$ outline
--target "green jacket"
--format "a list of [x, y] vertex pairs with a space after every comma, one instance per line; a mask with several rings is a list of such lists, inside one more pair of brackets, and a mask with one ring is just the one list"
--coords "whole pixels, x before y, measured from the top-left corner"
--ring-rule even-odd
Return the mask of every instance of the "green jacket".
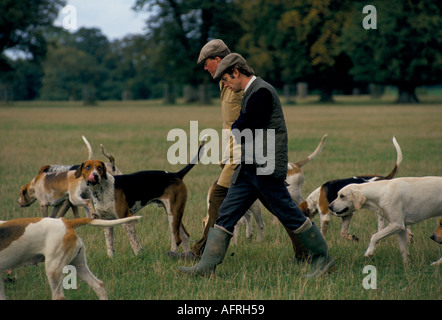
[[[275, 178], [285, 179], [287, 173], [288, 153], [288, 149], [287, 145], [288, 141], [287, 131], [282, 108], [277, 92], [271, 85], [260, 78], [256, 78], [243, 95], [241, 103], [241, 112], [239, 118], [232, 126], [232, 130], [236, 128], [243, 133], [245, 129], [250, 129], [253, 133], [253, 164], [258, 169], [263, 169], [261, 174], [273, 176]], [[232, 178], [232, 184], [236, 181], [240, 171], [244, 164], [250, 163], [250, 152], [247, 153], [248, 146], [244, 139], [241, 140], [241, 164]], [[254, 104], [259, 104], [263, 102], [255, 98], [259, 89], [264, 89], [271, 93], [271, 98], [268, 104], [260, 105], [258, 109], [252, 110], [256, 113], [252, 116], [248, 109], [254, 109]], [[272, 139], [272, 134], [267, 131], [273, 129], [274, 139], [267, 140], [268, 134]], [[264, 152], [256, 150], [256, 145], [262, 145]], [[257, 134], [260, 128], [263, 135]], [[269, 164], [273, 157], [274, 164]], [[259, 154], [264, 154], [264, 157], [259, 157]], [[267, 163], [262, 162], [267, 157]], [[268, 155], [272, 153], [274, 157]], [[258, 170], [256, 174], [260, 174]]]

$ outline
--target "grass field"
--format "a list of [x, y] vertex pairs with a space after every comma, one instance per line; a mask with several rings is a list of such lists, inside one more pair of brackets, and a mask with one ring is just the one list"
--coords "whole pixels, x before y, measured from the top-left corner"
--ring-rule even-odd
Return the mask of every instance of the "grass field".
[[[382, 241], [374, 258], [369, 260], [363, 256], [371, 236], [377, 229], [377, 219], [373, 212], [363, 210], [355, 214], [350, 231], [360, 237], [360, 242], [345, 241], [339, 234], [341, 220], [333, 216], [326, 239], [338, 266], [337, 271], [329, 276], [308, 280], [302, 277], [309, 269], [308, 265], [293, 263], [291, 244], [281, 225], [274, 224], [271, 214], [264, 210], [263, 217], [266, 224], [262, 243], [245, 239], [245, 231], [241, 230], [239, 244], [230, 246], [224, 262], [218, 267], [217, 276], [207, 279], [180, 276], [174, 271], [178, 266], [192, 263], [172, 260], [165, 255], [170, 248], [170, 232], [164, 210], [152, 205], [139, 212], [143, 217], [136, 227], [144, 249], [138, 256], [134, 255], [122, 228], [115, 228], [116, 253], [113, 259], [107, 258], [103, 230], [92, 227], [79, 228], [78, 233], [86, 243], [89, 266], [94, 274], [105, 283], [110, 300], [152, 300], [175, 299], [197, 300], [212, 299], [296, 300], [309, 299], [391, 300], [416, 299], [440, 300], [442, 291], [441, 267], [431, 267], [430, 263], [442, 256], [442, 247], [429, 239], [439, 219], [433, 218], [411, 227], [416, 241], [410, 247], [411, 265], [404, 267], [394, 235]], [[92, 145], [96, 158], [104, 160], [99, 148], [100, 143], [115, 156], [119, 169], [125, 173], [151, 169], [178, 171], [184, 165], [170, 165], [166, 158], [167, 150], [173, 143], [166, 140], [169, 130], [180, 127], [189, 133], [189, 122], [197, 119], [200, 131], [206, 128], [221, 129], [219, 108], [216, 101], [212, 106], [164, 105], [159, 102], [136, 101], [132, 102], [104, 102], [92, 107], [70, 102], [17, 102], [10, 106], [0, 106], [0, 220], [41, 215], [37, 203], [28, 208], [19, 208], [17, 204], [19, 187], [30, 181], [43, 164], [78, 164], [88, 157], [81, 136], [86, 136]], [[304, 197], [325, 181], [360, 174], [388, 174], [394, 165], [396, 156], [391, 140], [394, 134], [401, 146], [404, 157], [398, 176], [440, 175], [442, 159], [442, 100], [435, 99], [418, 105], [395, 105], [390, 100], [374, 101], [363, 98], [357, 100], [338, 97], [336, 104], [320, 105], [308, 101], [284, 107], [289, 136], [289, 159], [293, 162], [303, 159], [313, 151], [324, 134], [329, 133], [325, 146], [319, 157], [304, 167], [305, 179], [303, 190]], [[206, 190], [220, 172], [219, 166], [198, 164], [184, 179], [190, 193], [183, 221], [194, 243], [202, 235], [201, 220], [206, 214]], [[4, 284], [9, 299], [50, 299], [51, 294], [44, 270], [44, 264], [15, 270], [16, 282]], [[95, 293], [82, 281], [78, 279], [78, 289], [65, 291], [67, 299], [96, 299]], [[364, 289], [365, 265], [373, 265], [377, 272], [377, 289]]]

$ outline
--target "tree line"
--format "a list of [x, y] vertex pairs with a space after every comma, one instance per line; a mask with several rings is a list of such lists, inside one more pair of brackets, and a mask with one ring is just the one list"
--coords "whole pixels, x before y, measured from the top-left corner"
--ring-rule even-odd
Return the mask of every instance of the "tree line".
[[[369, 0], [370, 10], [366, 10], [368, 2], [360, 0], [140, 0], [134, 0], [133, 10], [150, 12], [146, 25], [146, 34], [129, 36], [111, 42], [98, 28], [82, 28], [72, 33], [52, 25], [62, 7], [66, 5], [65, 0], [0, 0], [0, 99], [84, 100], [145, 99], [167, 97], [171, 103], [176, 96], [185, 94], [189, 100], [196, 99], [195, 91], [201, 93], [204, 97], [217, 94], [216, 83], [195, 63], [201, 48], [208, 40], [222, 38], [232, 51], [241, 53], [259, 76], [281, 89], [286, 85], [307, 84], [309, 89], [319, 92], [321, 101], [332, 101], [334, 92], [351, 93], [355, 88], [363, 92], [373, 86], [392, 85], [398, 88], [400, 102], [418, 102], [416, 87], [442, 83], [442, 2], [431, 0]], [[21, 52], [20, 58], [13, 59], [4, 53], [7, 49]]]

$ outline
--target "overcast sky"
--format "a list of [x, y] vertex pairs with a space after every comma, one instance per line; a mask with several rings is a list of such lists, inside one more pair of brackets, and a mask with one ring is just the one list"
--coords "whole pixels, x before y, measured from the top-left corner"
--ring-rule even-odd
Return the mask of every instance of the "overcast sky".
[[[84, 27], [96, 27], [101, 29], [102, 33], [107, 36], [109, 40], [119, 39], [128, 34], [144, 34], [145, 21], [147, 17], [147, 13], [143, 12], [136, 12], [131, 9], [136, 0], [68, 0], [66, 5], [71, 5], [75, 8], [76, 14], [76, 21], [77, 29]], [[63, 21], [72, 23], [73, 20], [69, 20], [69, 15], [73, 13], [67, 9], [65, 13], [61, 10], [57, 19], [54, 24], [57, 26], [63, 26]]]

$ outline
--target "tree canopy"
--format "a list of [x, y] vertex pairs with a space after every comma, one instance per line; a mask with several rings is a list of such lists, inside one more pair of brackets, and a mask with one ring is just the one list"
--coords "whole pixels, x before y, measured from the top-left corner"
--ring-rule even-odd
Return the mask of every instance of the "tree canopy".
[[[369, 84], [390, 85], [397, 86], [400, 92], [398, 102], [417, 102], [416, 87], [442, 83], [442, 3], [431, 0], [396, 0], [390, 1], [374, 0], [369, 3], [376, 12], [364, 13], [367, 1], [358, 0], [134, 0], [133, 9], [137, 11], [150, 11], [145, 35], [132, 35], [113, 41], [108, 40], [98, 28], [84, 28], [71, 32], [51, 25], [66, 1], [50, 1], [0, 0], [0, 85], [13, 87], [15, 99], [81, 99], [84, 92], [92, 92], [96, 99], [142, 99], [163, 97], [165, 87], [181, 92], [183, 86], [196, 87], [203, 85], [217, 86], [196, 62], [201, 47], [211, 39], [220, 38], [234, 51], [241, 53], [258, 75], [280, 88], [287, 84], [308, 83], [309, 88], [319, 92], [321, 101], [332, 101], [333, 91], [350, 92], [354, 88], [367, 89]], [[25, 54], [15, 61], [4, 54], [6, 49], [16, 48]], [[370, 18], [373, 28], [364, 27], [364, 19]]]

